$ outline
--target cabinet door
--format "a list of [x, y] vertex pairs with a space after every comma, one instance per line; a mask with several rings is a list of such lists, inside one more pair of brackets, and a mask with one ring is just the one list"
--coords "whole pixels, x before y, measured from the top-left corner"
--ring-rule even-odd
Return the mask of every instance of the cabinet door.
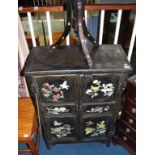
[[108, 137], [109, 131], [111, 131], [112, 125], [113, 122], [111, 117], [91, 117], [87, 118], [83, 118], [82, 122], [81, 120], [82, 133], [81, 137], [84, 138], [97, 138], [101, 137], [106, 138]]
[[115, 93], [117, 89], [118, 78], [115, 74], [115, 76], [104, 74], [106, 75], [102, 74], [104, 75], [93, 75], [92, 78], [87, 78], [87, 76], [83, 75], [81, 77], [81, 86], [80, 84], [81, 90], [81, 100], [84, 102], [95, 102], [110, 101], [114, 100]]
[[51, 76], [46, 75], [44, 76], [39, 76], [35, 77], [36, 81], [36, 85], [38, 86], [38, 92], [40, 95], [41, 101], [43, 102], [40, 102], [44, 104], [48, 103], [47, 104], [51, 103], [56, 104], [70, 102], [75, 102], [75, 96], [76, 78], [77, 80], [76, 76], [72, 75], [62, 76], [63, 75]]
[[76, 118], [66, 117], [64, 118], [44, 118], [45, 131], [46, 135], [49, 135], [50, 139], [57, 140], [57, 141], [65, 139], [68, 140], [66, 139], [72, 138], [77, 139], [77, 135], [78, 129], [77, 120]]

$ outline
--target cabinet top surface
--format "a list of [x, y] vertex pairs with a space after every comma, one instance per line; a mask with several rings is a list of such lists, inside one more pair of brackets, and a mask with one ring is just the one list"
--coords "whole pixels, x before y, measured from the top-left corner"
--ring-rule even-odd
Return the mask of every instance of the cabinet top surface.
[[94, 68], [93, 69], [89, 69], [87, 64], [84, 58], [82, 51], [78, 46], [74, 47], [68, 46], [61, 47], [58, 49], [50, 49], [47, 47], [37, 47], [33, 48], [28, 57], [25, 66], [24, 73], [25, 75], [30, 74], [40, 74], [44, 73], [66, 72], [64, 73], [71, 72], [69, 73], [78, 72], [128, 72], [132, 70], [132, 68], [128, 61], [124, 52], [121, 46], [122, 45], [102, 45], [97, 48], [95, 48], [91, 54], [92, 59], [94, 64]]

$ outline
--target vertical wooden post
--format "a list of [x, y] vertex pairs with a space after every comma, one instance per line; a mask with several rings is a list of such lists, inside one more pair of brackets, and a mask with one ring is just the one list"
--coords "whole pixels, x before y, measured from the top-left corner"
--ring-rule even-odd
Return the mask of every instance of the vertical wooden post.
[[48, 11], [46, 11], [47, 25], [48, 29], [49, 41], [50, 45], [54, 44], [53, 43], [52, 32], [51, 22], [50, 17], [50, 12]]
[[36, 47], [36, 42], [34, 33], [32, 20], [31, 13], [29, 12], [27, 12], [28, 19], [30, 30], [30, 32], [31, 34], [33, 47]]
[[136, 32], [136, 17], [135, 20], [132, 34], [130, 43], [129, 47], [128, 56], [127, 57], [130, 62], [131, 58], [133, 50], [135, 40]]
[[102, 45], [103, 34], [104, 30], [104, 22], [105, 14], [105, 10], [101, 10], [100, 20], [100, 24], [99, 37], [99, 45]]
[[114, 44], [117, 44], [118, 42], [119, 33], [121, 21], [122, 14], [122, 10], [118, 10], [117, 21], [116, 27], [114, 40]]

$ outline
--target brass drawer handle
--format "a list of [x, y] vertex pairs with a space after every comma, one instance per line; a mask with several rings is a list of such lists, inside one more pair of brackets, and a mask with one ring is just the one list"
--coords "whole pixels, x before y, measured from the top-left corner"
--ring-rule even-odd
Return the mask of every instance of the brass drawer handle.
[[136, 109], [135, 108], [131, 108], [133, 109], [131, 110], [134, 115], [136, 113]]
[[126, 128], [126, 132], [129, 133], [130, 133], [130, 129], [128, 128]]
[[128, 122], [130, 123], [128, 124], [133, 124], [134, 121], [131, 119], [130, 118]]
[[127, 141], [127, 137], [125, 135], [123, 138], [124, 141]]

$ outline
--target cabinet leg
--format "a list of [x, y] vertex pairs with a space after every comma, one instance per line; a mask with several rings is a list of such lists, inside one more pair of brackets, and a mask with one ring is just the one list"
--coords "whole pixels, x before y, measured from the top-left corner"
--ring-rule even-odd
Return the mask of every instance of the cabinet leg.
[[49, 151], [52, 147], [52, 144], [46, 143], [47, 148]]

